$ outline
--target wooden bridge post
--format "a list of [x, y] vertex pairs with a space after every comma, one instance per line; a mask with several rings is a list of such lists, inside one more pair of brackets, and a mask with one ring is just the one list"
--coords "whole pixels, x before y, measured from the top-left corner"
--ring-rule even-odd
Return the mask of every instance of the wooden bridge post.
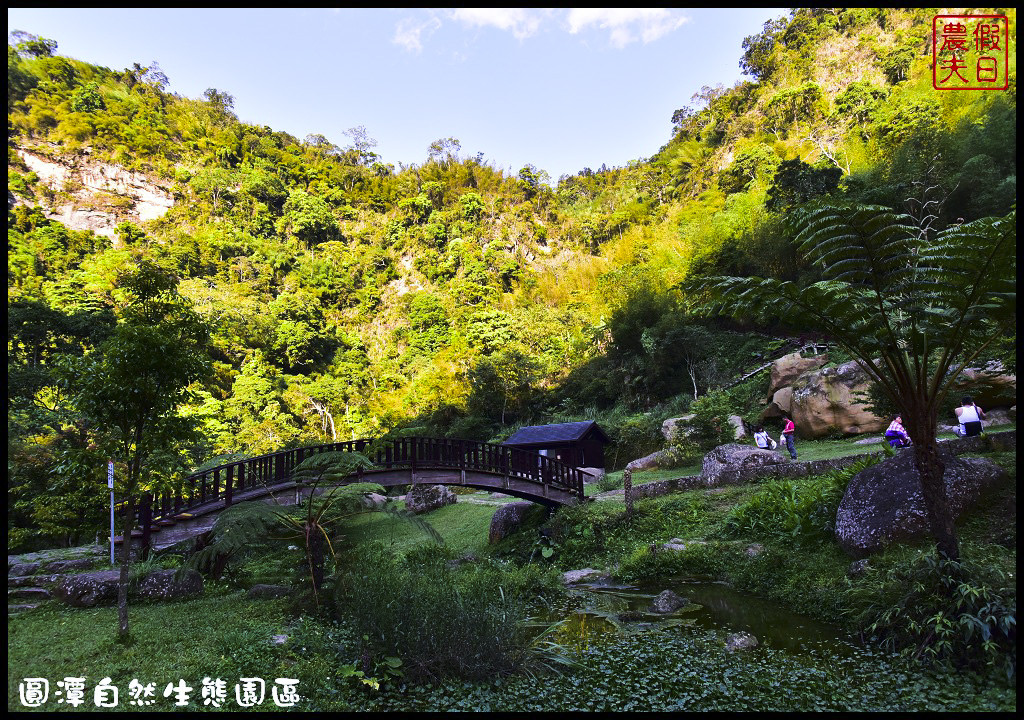
[[225, 478], [225, 507], [230, 507], [233, 500], [233, 466], [228, 466], [225, 470], [226, 477]]

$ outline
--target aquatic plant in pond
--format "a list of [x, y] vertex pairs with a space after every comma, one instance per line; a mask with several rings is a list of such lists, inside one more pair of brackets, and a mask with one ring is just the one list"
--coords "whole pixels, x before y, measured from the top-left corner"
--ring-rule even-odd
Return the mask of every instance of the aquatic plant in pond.
[[721, 633], [697, 632], [686, 627], [618, 636], [613, 642], [590, 644], [575, 672], [546, 677], [542, 681], [513, 677], [475, 683], [444, 682], [431, 686], [411, 686], [400, 692], [392, 690], [366, 696], [362, 709], [373, 711], [485, 711], [496, 712], [639, 711], [643, 712], [700, 711], [864, 711], [1015, 710], [1014, 688], [985, 686], [974, 675], [945, 675], [913, 671], [892, 656], [863, 649], [844, 656], [825, 651], [802, 656], [762, 647], [743, 652], [728, 652]]
[[[792, 612], [774, 603], [736, 590], [723, 583], [694, 581], [687, 579], [672, 579], [637, 585], [611, 584], [583, 584], [571, 587], [565, 600], [540, 613], [547, 619], [564, 619], [557, 636], [562, 644], [579, 652], [592, 644], [613, 641], [618, 634], [682, 626], [726, 632], [745, 631], [757, 637], [760, 644], [797, 653], [806, 653], [826, 649], [844, 655], [850, 654], [854, 645], [853, 639], [840, 628]], [[660, 613], [652, 611], [652, 604], [659, 592], [668, 588], [687, 601], [682, 607], [672, 613]]]

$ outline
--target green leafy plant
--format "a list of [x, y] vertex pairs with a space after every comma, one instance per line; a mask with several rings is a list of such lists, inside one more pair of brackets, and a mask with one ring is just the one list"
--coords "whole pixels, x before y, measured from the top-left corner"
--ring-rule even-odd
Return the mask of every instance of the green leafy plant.
[[926, 662], [948, 668], [992, 666], [1001, 667], [1009, 678], [1016, 674], [1016, 593], [1014, 581], [998, 569], [982, 567], [967, 561], [953, 561], [932, 551], [897, 565], [850, 594], [864, 603], [857, 619], [866, 634], [878, 640], [883, 647]]
[[724, 530], [727, 535], [740, 536], [784, 537], [801, 541], [826, 542], [833, 540], [835, 515], [850, 479], [857, 473], [881, 460], [879, 456], [867, 456], [847, 467], [807, 479], [785, 479], [770, 481], [748, 500], [732, 509], [726, 518]]
[[340, 618], [350, 623], [364, 640], [361, 653], [363, 670], [379, 675], [380, 664], [390, 658], [401, 658], [404, 676], [414, 681], [434, 681], [447, 677], [474, 679], [506, 675], [520, 669], [540, 667], [537, 662], [558, 665], [549, 652], [553, 647], [529, 623], [529, 606], [539, 595], [558, 587], [557, 576], [532, 564], [520, 569], [493, 563], [468, 563], [452, 566], [437, 554], [432, 560], [420, 553], [413, 559], [402, 559], [380, 549], [361, 549], [345, 566], [335, 588], [336, 606]]

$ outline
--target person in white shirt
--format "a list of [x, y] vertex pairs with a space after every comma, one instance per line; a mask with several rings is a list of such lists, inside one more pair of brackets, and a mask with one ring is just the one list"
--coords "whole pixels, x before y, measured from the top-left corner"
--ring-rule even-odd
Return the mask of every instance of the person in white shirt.
[[773, 450], [777, 447], [777, 443], [773, 439], [769, 437], [767, 432], [759, 425], [754, 432], [754, 440], [758, 448], [768, 450]]
[[983, 427], [982, 421], [985, 416], [984, 411], [974, 403], [970, 396], [964, 396], [962, 399], [962, 405], [954, 410], [960, 426], [954, 429], [954, 433], [962, 437], [976, 436], [981, 434]]

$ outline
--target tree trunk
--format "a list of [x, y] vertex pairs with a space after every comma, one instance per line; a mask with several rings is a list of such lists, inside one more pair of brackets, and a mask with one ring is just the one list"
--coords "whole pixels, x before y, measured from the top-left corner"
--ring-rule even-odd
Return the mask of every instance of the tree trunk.
[[134, 524], [135, 508], [135, 498], [129, 494], [126, 500], [126, 511], [123, 528], [122, 543], [121, 566], [118, 587], [118, 640], [126, 640], [129, 635], [128, 604], [127, 599], [129, 572], [131, 557], [131, 535]]
[[927, 418], [919, 421], [912, 421], [907, 428], [913, 442], [914, 463], [920, 477], [922, 493], [932, 534], [936, 541], [938, 551], [951, 560], [959, 560], [959, 552], [953, 516], [949, 506], [944, 480], [945, 465], [936, 440], [935, 423]]
[[623, 471], [624, 491], [624, 498], [627, 515], [631, 516], [633, 512], [632, 481], [632, 470], [628, 468]]

